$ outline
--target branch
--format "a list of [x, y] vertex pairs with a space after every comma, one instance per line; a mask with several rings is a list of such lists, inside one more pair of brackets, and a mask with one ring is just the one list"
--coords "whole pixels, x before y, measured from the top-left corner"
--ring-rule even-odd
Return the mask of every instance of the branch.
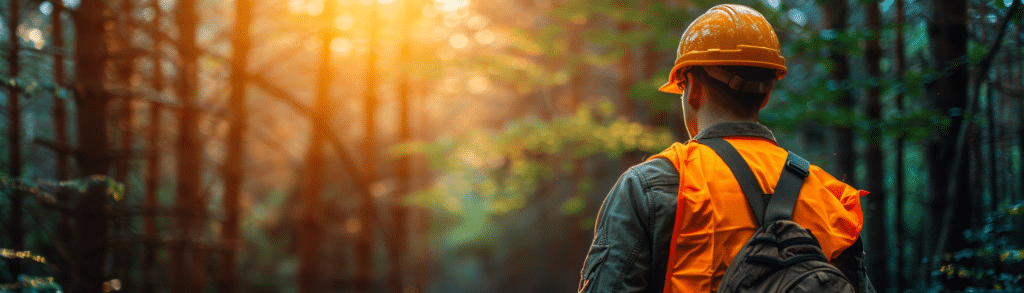
[[[381, 233], [382, 239], [397, 239], [390, 229], [384, 229], [393, 225], [385, 225], [385, 217], [380, 216], [382, 212], [374, 205], [373, 193], [367, 188], [370, 182], [363, 177], [358, 171], [359, 170], [351, 160], [347, 148], [334, 131], [328, 128], [326, 138], [332, 146], [340, 160], [343, 168], [351, 175], [356, 191], [364, 202], [368, 203], [369, 207], [373, 212], [373, 220]], [[289, 94], [279, 87], [271, 83], [261, 76], [257, 75], [249, 75], [248, 78], [261, 89], [275, 98], [290, 106], [296, 111], [310, 119], [314, 124], [317, 119], [310, 108], [300, 103]]]
[[42, 139], [38, 137], [34, 139], [33, 143], [44, 147], [54, 151], [60, 154], [67, 155], [72, 155], [77, 154], [78, 150], [68, 145], [63, 143], [59, 143], [48, 140]]

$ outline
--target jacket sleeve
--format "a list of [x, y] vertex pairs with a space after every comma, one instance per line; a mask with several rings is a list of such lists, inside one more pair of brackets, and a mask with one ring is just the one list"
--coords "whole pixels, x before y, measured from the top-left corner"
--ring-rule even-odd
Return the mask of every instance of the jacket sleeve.
[[[675, 195], [678, 183], [678, 175], [671, 166], [664, 162], [649, 162], [632, 168], [620, 177], [604, 201], [597, 217], [594, 238], [583, 267], [578, 292], [660, 292], [664, 277], [667, 252], [657, 254], [656, 250], [667, 250], [670, 232], [663, 227], [667, 225], [670, 230], [675, 211]], [[669, 223], [663, 223], [663, 218], [669, 219]], [[666, 258], [661, 261], [658, 257]]]

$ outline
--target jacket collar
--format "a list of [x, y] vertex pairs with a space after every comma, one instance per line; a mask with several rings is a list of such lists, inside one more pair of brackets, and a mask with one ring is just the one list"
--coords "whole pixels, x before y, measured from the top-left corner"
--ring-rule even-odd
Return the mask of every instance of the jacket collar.
[[710, 138], [718, 138], [732, 136], [747, 136], [767, 139], [773, 142], [777, 142], [772, 132], [765, 126], [757, 122], [739, 121], [735, 121], [733, 122], [723, 122], [712, 125], [696, 135], [692, 140], [696, 140]]

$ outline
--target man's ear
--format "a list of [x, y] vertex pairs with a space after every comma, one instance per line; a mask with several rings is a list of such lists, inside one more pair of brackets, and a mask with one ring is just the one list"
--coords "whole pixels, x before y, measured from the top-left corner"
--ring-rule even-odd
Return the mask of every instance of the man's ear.
[[704, 94], [703, 89], [702, 82], [699, 81], [695, 82], [696, 76], [688, 72], [686, 89], [684, 97], [684, 102], [689, 104], [690, 107], [694, 109], [698, 109], [702, 106], [704, 98]]

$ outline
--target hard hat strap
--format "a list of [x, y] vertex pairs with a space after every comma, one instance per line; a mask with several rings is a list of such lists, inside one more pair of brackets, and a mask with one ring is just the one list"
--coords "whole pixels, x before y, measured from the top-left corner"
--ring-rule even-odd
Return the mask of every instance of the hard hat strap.
[[730, 71], [721, 68], [717, 66], [704, 66], [705, 72], [711, 77], [726, 84], [732, 89], [752, 93], [766, 93], [771, 91], [774, 86], [774, 80], [760, 81], [751, 81]]

